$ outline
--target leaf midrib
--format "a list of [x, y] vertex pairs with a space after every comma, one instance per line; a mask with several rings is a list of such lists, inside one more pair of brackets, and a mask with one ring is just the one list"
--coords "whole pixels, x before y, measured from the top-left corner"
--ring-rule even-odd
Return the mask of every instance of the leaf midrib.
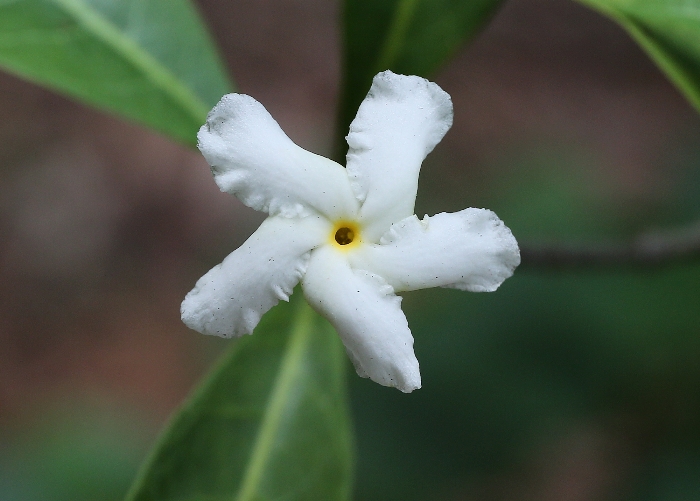
[[197, 122], [203, 122], [210, 108], [200, 100], [191, 89], [181, 83], [177, 77], [156, 59], [129, 38], [116, 26], [82, 0], [50, 0], [58, 7], [97, 38], [110, 47], [136, 68], [150, 81], [176, 102]]
[[299, 305], [294, 327], [287, 345], [281, 367], [273, 386], [271, 393], [266, 405], [261, 424], [254, 442], [247, 468], [243, 475], [240, 489], [236, 501], [248, 501], [256, 499], [260, 482], [265, 472], [265, 468], [271, 454], [289, 396], [294, 394], [293, 387], [302, 366], [301, 361], [304, 355], [306, 344], [310, 336], [313, 314], [310, 307], [302, 300]]

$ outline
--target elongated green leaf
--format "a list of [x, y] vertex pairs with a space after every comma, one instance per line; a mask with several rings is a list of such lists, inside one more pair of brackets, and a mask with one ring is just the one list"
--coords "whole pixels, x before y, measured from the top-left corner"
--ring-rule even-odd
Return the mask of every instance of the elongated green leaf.
[[94, 106], [123, 115], [171, 136], [187, 144], [194, 144], [198, 127], [204, 122], [207, 112], [230, 87], [217, 55], [196, 11], [188, 0], [0, 0], [0, 65], [15, 74], [64, 93]]
[[460, 45], [473, 36], [495, 11], [502, 0], [345, 0], [344, 11], [344, 67], [345, 77], [340, 126], [344, 135], [362, 99], [369, 89], [372, 77], [378, 72], [388, 69], [400, 73], [427, 76], [434, 71], [450, 57]]
[[241, 339], [174, 418], [127, 497], [128, 501], [201, 500], [229, 500], [244, 501], [282, 499], [286, 500], [321, 501], [345, 500], [349, 497], [352, 463], [352, 447], [345, 389], [345, 355], [339, 339], [329, 324], [315, 314], [297, 291], [291, 304], [281, 303], [265, 316], [253, 335]]
[[700, 0], [578, 0], [582, 3], [605, 14], [617, 22], [628, 31], [694, 106], [700, 111]]

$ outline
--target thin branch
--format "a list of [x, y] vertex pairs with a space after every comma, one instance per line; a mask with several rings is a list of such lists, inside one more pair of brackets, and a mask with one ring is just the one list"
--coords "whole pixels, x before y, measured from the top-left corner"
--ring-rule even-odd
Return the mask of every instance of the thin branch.
[[683, 261], [700, 260], [700, 221], [690, 226], [673, 231], [653, 232], [644, 233], [626, 243], [605, 242], [597, 243], [547, 243], [527, 242], [520, 244], [523, 267], [542, 268], [563, 268], [619, 266], [658, 266]]

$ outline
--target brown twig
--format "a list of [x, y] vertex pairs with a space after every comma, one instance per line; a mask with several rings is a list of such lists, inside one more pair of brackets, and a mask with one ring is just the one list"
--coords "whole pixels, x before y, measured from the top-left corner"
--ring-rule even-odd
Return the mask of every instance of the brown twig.
[[558, 268], [624, 266], [658, 266], [683, 261], [700, 260], [700, 221], [683, 229], [671, 231], [643, 233], [628, 243], [605, 242], [601, 243], [545, 243], [525, 242], [520, 245], [522, 262], [521, 266], [529, 268]]

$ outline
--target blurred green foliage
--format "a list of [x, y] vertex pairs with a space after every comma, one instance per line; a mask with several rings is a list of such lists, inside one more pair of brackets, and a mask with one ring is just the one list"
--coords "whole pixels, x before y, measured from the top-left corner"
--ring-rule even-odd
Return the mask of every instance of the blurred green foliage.
[[54, 401], [41, 403], [41, 412], [35, 412], [30, 419], [21, 421], [21, 426], [18, 430], [4, 429], [0, 442], [0, 498], [4, 501], [26, 501], [30, 500], [53, 501], [116, 501], [122, 499], [137, 470], [150, 430], [145, 431], [142, 417], [132, 414], [126, 408], [113, 409], [88, 398], [83, 401], [72, 398], [59, 403]]
[[[494, 294], [466, 294], [442, 288], [406, 293], [403, 305], [416, 341], [415, 347], [423, 378], [423, 389], [408, 395], [398, 395], [358, 378], [350, 379], [358, 439], [357, 500], [490, 499], [543, 499], [542, 482], [556, 480], [556, 465], [546, 464], [532, 472], [533, 465], [547, 461], [547, 448], [560, 451], [553, 461], [567, 462], [578, 451], [569, 443], [588, 429], [581, 440], [595, 449], [590, 463], [576, 468], [592, 470], [595, 484], [595, 464], [610, 468], [617, 484], [594, 499], [694, 500], [700, 496], [700, 265], [692, 264], [641, 270], [520, 270]], [[562, 237], [619, 234], [631, 224], [625, 211], [608, 211], [593, 188], [588, 190], [580, 177], [561, 178], [557, 163], [546, 163], [538, 155], [539, 172], [523, 190], [508, 190], [508, 186], [524, 186], [520, 178], [506, 181], [497, 188], [512, 195], [501, 199], [497, 210], [519, 239], [540, 235], [548, 228]], [[687, 218], [683, 196], [663, 208], [678, 219]], [[699, 185], [687, 198], [698, 200]], [[696, 156], [690, 166], [700, 163]]]

